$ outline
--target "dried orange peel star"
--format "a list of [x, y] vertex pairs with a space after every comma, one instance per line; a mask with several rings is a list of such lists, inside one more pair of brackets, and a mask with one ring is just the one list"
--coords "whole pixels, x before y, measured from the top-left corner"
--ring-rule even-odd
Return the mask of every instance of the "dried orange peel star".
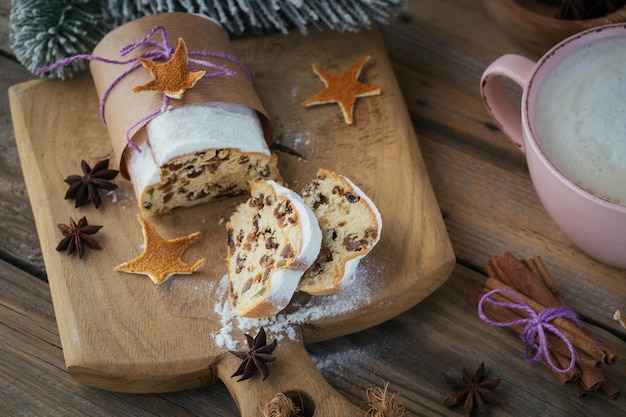
[[201, 233], [197, 232], [183, 237], [169, 240], [163, 239], [156, 231], [153, 225], [148, 222], [140, 216], [137, 217], [141, 224], [145, 245], [143, 253], [138, 257], [128, 262], [121, 264], [114, 268], [117, 271], [138, 274], [148, 275], [155, 284], [161, 284], [175, 274], [190, 274], [200, 267], [203, 263], [205, 259], [198, 260], [194, 265], [190, 265], [184, 262], [180, 257], [182, 253]]
[[147, 83], [133, 88], [132, 92], [147, 91], [161, 91], [170, 98], [181, 99], [185, 91], [192, 88], [206, 73], [206, 71], [190, 71], [188, 64], [188, 55], [186, 45], [183, 39], [179, 37], [177, 47], [173, 55], [167, 62], [161, 63], [139, 56], [136, 57], [142, 65], [149, 71], [153, 79]]
[[370, 59], [370, 55], [365, 55], [341, 74], [336, 74], [325, 70], [314, 64], [312, 69], [326, 86], [322, 91], [302, 102], [302, 105], [308, 107], [313, 105], [317, 105], [331, 103], [337, 103], [343, 113], [344, 119], [347, 124], [353, 124], [353, 110], [357, 97], [363, 97], [377, 95], [382, 92], [382, 87], [374, 84], [365, 84], [358, 81], [358, 78], [365, 63]]

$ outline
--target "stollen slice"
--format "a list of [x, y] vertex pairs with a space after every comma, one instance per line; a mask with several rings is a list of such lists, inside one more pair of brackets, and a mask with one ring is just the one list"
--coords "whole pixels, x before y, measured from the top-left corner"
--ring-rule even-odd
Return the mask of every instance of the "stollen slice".
[[321, 232], [316, 218], [311, 210], [296, 193], [272, 180], [251, 182], [251, 196], [246, 202], [239, 205], [231, 216], [227, 224], [228, 244], [227, 266], [228, 272], [228, 293], [233, 314], [244, 317], [263, 318], [274, 316], [287, 306], [297, 288], [300, 278], [318, 256], [321, 243]]
[[371, 251], [380, 239], [382, 227], [382, 219], [379, 211], [373, 202], [362, 190], [346, 177], [327, 170], [320, 169], [315, 179], [303, 187], [301, 194], [305, 203], [311, 208], [318, 220], [322, 233], [322, 243], [319, 256], [302, 277], [298, 289], [313, 295], [324, 295], [337, 292], [351, 284], [354, 279], [356, 269], [361, 259]]

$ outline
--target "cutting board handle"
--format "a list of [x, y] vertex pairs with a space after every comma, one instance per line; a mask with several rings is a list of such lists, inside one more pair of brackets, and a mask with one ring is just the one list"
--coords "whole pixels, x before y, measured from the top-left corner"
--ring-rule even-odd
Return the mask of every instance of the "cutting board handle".
[[362, 417], [365, 412], [354, 405], [334, 390], [326, 381], [320, 373], [302, 343], [284, 337], [279, 343], [273, 354], [277, 357], [274, 362], [269, 363], [270, 375], [264, 382], [259, 372], [249, 379], [237, 383], [240, 376], [230, 378], [242, 361], [231, 354], [224, 355], [217, 364], [218, 376], [224, 383], [238, 405], [242, 417], [258, 417], [260, 408], [277, 394], [282, 393], [289, 398], [298, 406], [303, 407], [303, 416], [308, 417], [334, 417], [338, 416], [347, 417]]

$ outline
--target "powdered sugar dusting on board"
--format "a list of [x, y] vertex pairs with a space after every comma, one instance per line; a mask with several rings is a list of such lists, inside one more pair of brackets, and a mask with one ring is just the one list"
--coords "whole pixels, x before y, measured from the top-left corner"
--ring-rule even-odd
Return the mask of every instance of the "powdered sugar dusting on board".
[[315, 364], [318, 370], [324, 375], [330, 374], [334, 371], [337, 372], [337, 367], [342, 367], [346, 368], [360, 362], [366, 354], [361, 347], [356, 348], [351, 348], [336, 352], [326, 352], [323, 354], [318, 355], [314, 354], [310, 354], [311, 359]]
[[160, 297], [161, 302], [168, 306], [170, 313], [177, 317], [205, 317], [211, 313], [212, 306], [205, 301], [211, 298], [216, 290], [217, 283], [212, 280], [201, 279], [191, 275], [189, 276], [182, 276], [177, 279], [174, 277], [159, 285], [155, 285], [153, 290], [156, 296]]
[[382, 267], [371, 265], [367, 260], [372, 258], [365, 258], [356, 271], [356, 276], [352, 285], [334, 294], [323, 296], [312, 296], [307, 299], [294, 299], [287, 310], [273, 317], [265, 319], [253, 319], [234, 316], [227, 295], [228, 277], [224, 274], [219, 283], [217, 293], [225, 294], [222, 303], [217, 303], [214, 307], [214, 311], [220, 318], [221, 328], [212, 335], [216, 346], [230, 350], [237, 350], [241, 333], [255, 332], [262, 326], [270, 336], [280, 341], [285, 337], [293, 340], [297, 338], [296, 328], [300, 325], [318, 320], [324, 317], [332, 317], [347, 313], [371, 302], [371, 293], [376, 290], [376, 286], [382, 273]]
[[110, 191], [106, 193], [106, 198], [110, 199], [111, 203], [116, 204], [116, 206], [124, 210], [134, 209], [136, 206], [136, 201], [132, 189], [128, 186], [131, 185], [127, 182], [123, 182], [125, 183], [118, 184], [118, 189]]
[[283, 127], [282, 143], [300, 154], [304, 156], [305, 160], [309, 158], [313, 151], [314, 141], [313, 141], [309, 132], [303, 130], [299, 125], [293, 124], [289, 124]]

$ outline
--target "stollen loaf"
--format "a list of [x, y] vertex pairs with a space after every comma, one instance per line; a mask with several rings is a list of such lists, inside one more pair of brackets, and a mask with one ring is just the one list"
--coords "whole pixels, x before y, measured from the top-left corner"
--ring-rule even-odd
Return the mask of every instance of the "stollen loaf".
[[276, 155], [270, 152], [262, 128], [255, 111], [247, 107], [231, 103], [215, 103], [207, 102], [171, 109], [149, 122], [146, 127], [145, 136], [139, 145], [139, 151], [130, 148], [126, 167], [143, 215], [156, 215], [184, 207], [188, 207], [249, 192], [249, 183], [256, 180], [269, 179], [280, 181]]

